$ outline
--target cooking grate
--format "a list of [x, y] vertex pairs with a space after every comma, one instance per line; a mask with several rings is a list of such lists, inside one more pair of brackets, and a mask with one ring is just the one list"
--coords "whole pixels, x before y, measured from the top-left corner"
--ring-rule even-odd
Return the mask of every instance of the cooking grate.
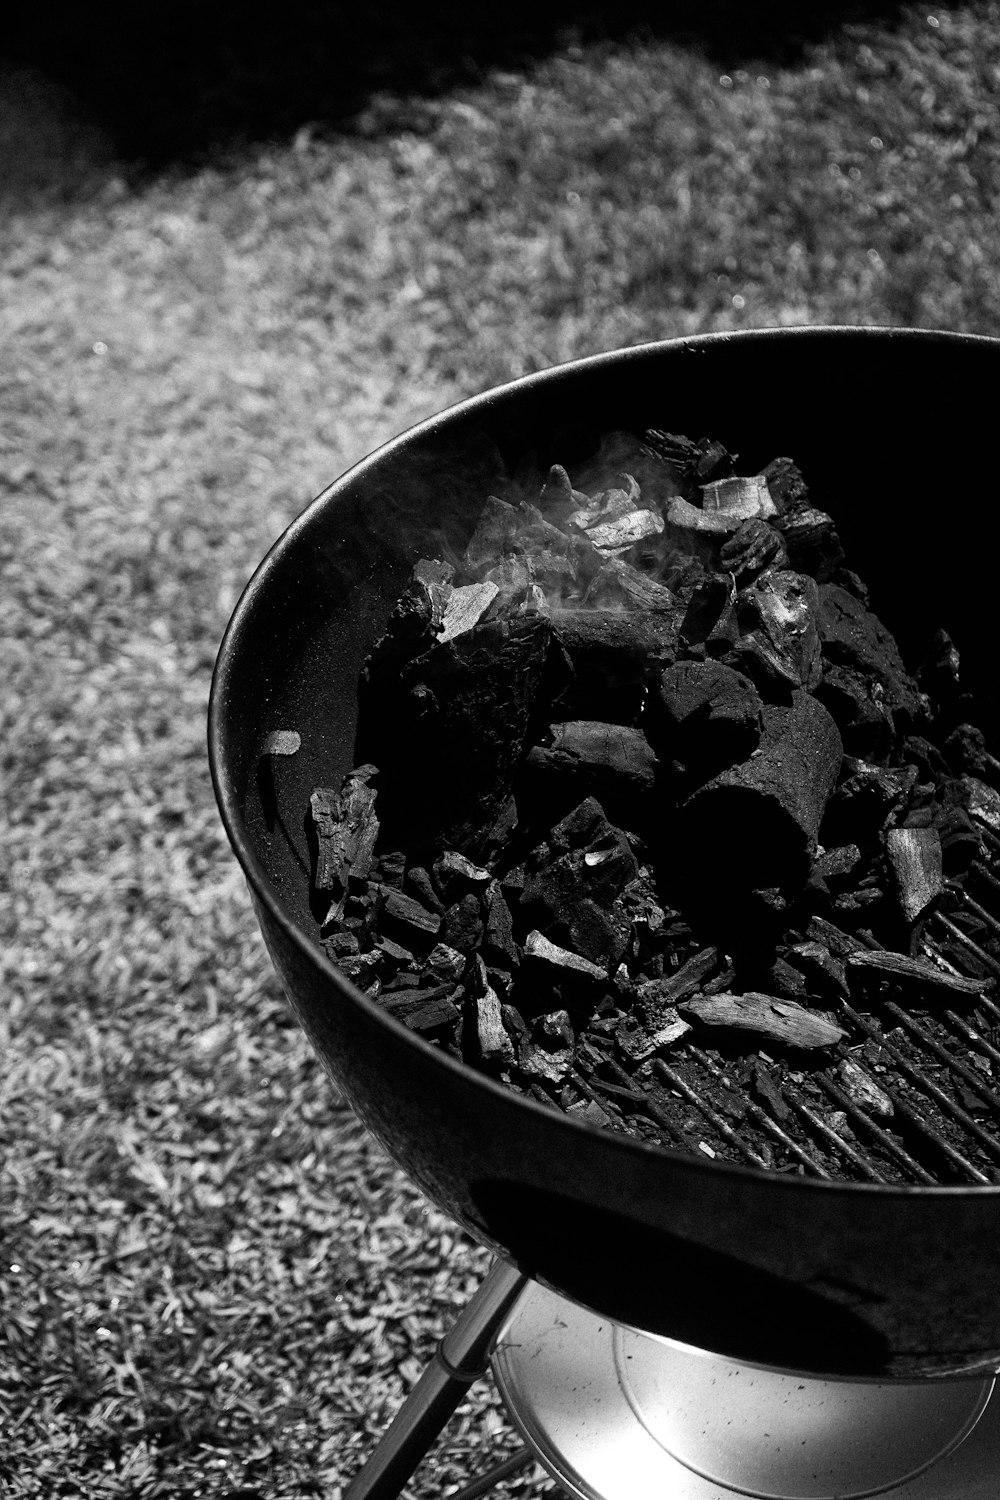
[[[824, 1179], [924, 1185], [1000, 1183], [1000, 1007], [986, 996], [917, 1005], [890, 985], [865, 1010], [840, 997], [833, 1005], [848, 1035], [825, 1070], [770, 1075], [768, 1088], [752, 1099], [723, 1058], [689, 1042], [674, 1048], [670, 1063], [659, 1057], [647, 1067], [642, 1086], [610, 1054], [581, 1063], [575, 1083], [584, 1097], [610, 1099], [622, 1110], [616, 1127], [636, 1136], [759, 1168], [786, 1170]], [[993, 911], [1000, 907], [1000, 837], [980, 823], [985, 859], [974, 863], [963, 884], [949, 883], [953, 910], [930, 917], [921, 940], [920, 955], [950, 974], [977, 979], [1000, 976], [1000, 963], [982, 944], [1000, 937], [1000, 922]], [[859, 1060], [882, 1096], [877, 1110], [845, 1087], [840, 1066]], [[856, 949], [881, 947], [869, 933], [846, 939]]]

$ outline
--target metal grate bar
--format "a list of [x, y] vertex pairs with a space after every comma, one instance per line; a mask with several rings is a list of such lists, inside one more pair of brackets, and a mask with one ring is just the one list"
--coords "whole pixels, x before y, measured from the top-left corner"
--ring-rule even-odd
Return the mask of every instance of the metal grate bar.
[[965, 890], [961, 889], [959, 893], [963, 904], [972, 912], [1000, 938], [1000, 921]]
[[[996, 1112], [1000, 1112], [1000, 1100], [987, 1086], [981, 1076], [959, 1059], [953, 1057], [921, 1023], [909, 1015], [893, 1002], [886, 1002], [885, 1008], [910, 1035], [938, 1057]], [[992, 1133], [973, 1121], [976, 1128], [973, 1132], [994, 1159], [1000, 1161], [1000, 1144]]]
[[[816, 1176], [829, 1180], [830, 1176], [819, 1160], [791, 1137], [774, 1117], [750, 1100], [745, 1100], [746, 1110], [750, 1119], [774, 1138], [809, 1171]], [[716, 1079], [724, 1081], [725, 1075], [709, 1056], [696, 1046], [688, 1044], [686, 1051]]]
[[828, 1074], [817, 1074], [816, 1080], [847, 1115], [861, 1125], [897, 1163], [918, 1181], [926, 1185], [934, 1185], [937, 1179], [915, 1160], [894, 1136], [875, 1120], [835, 1084]]
[[965, 947], [991, 972], [995, 975], [1000, 976], [1000, 963], [984, 950], [947, 916], [939, 912], [934, 914], [932, 919], [945, 929], [951, 936]]
[[960, 1016], [952, 1010], [947, 1010], [942, 1013], [951, 1026], [961, 1033], [963, 1040], [976, 1048], [993, 1063], [1000, 1067], [1000, 1050], [977, 1032], [965, 1018]]
[[741, 1138], [739, 1134], [685, 1081], [683, 1077], [661, 1059], [654, 1061], [654, 1071], [675, 1089], [707, 1119], [723, 1140], [755, 1165], [766, 1169], [769, 1164]]
[[[894, 1044], [846, 1001], [840, 1001], [840, 1007], [844, 1015], [864, 1034], [887, 1052], [899, 1070], [911, 1079], [921, 1091], [936, 1102], [941, 1109], [950, 1115], [971, 1134], [976, 1135], [979, 1129], [978, 1124], [935, 1083], [905, 1057]], [[953, 1147], [926, 1121], [892, 1091], [886, 1088], [887, 1093], [900, 1113], [940, 1152], [946, 1156], [959, 1170], [969, 1175], [972, 1180], [984, 1182], [990, 1181], [972, 1163]]]
[[860, 1173], [870, 1181], [883, 1184], [885, 1179], [877, 1170], [868, 1158], [848, 1143], [825, 1121], [803, 1101], [793, 1096], [788, 1100], [797, 1113], [807, 1122], [809, 1126], [829, 1144], [833, 1150], [852, 1163]]

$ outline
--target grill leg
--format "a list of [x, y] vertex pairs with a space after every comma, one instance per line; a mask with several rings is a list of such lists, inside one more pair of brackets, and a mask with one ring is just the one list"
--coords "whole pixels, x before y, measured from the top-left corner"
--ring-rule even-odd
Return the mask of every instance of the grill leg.
[[492, 1342], [505, 1316], [528, 1281], [517, 1269], [497, 1258], [477, 1292], [447, 1335], [441, 1340], [432, 1359], [366, 1463], [343, 1493], [343, 1500], [394, 1500], [444, 1427], [469, 1387], [485, 1373]]

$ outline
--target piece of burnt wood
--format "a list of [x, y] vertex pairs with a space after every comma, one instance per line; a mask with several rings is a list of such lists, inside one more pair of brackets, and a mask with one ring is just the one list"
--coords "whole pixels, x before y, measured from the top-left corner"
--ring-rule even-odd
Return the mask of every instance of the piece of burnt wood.
[[631, 475], [623, 474], [620, 478], [620, 486], [598, 494], [569, 516], [566, 524], [569, 528], [580, 532], [605, 558], [620, 557], [646, 538], [660, 535], [664, 530], [665, 524], [662, 516], [652, 504], [643, 501], [638, 484]]
[[673, 1046], [692, 1030], [691, 1025], [680, 1017], [675, 1008], [667, 1007], [661, 1013], [657, 1022], [642, 1024], [635, 1015], [626, 1015], [619, 1021], [615, 1035], [617, 1045], [624, 1057], [634, 1064], [646, 1061], [657, 1053]]
[[836, 1079], [845, 1094], [861, 1108], [880, 1118], [890, 1118], [895, 1112], [893, 1103], [889, 1097], [860, 1065], [851, 1058], [843, 1058], [838, 1064], [835, 1070]]
[[571, 514], [587, 504], [588, 496], [574, 489], [568, 473], [561, 465], [552, 465], [539, 494], [538, 509], [549, 523], [563, 529]]
[[450, 998], [442, 997], [437, 999], [427, 1000], [404, 1016], [403, 1023], [407, 1028], [424, 1035], [448, 1033], [451, 1037], [462, 1014]]
[[610, 557], [593, 573], [581, 598], [582, 607], [588, 610], [597, 609], [655, 612], [669, 621], [679, 620], [681, 612], [673, 592], [657, 577], [621, 557]]
[[744, 585], [754, 576], [768, 568], [783, 569], [788, 565], [787, 548], [781, 533], [763, 519], [755, 518], [742, 523], [736, 532], [723, 543], [719, 555], [720, 568], [735, 576], [738, 585]]
[[994, 979], [969, 979], [939, 968], [929, 961], [886, 950], [870, 950], [862, 948], [847, 955], [845, 961], [849, 980], [856, 982], [863, 988], [886, 983], [904, 990], [909, 998], [914, 1002], [942, 1003], [959, 998], [976, 998], [995, 990]]
[[506, 969], [516, 969], [520, 961], [520, 950], [514, 936], [512, 915], [498, 880], [491, 880], [485, 889], [482, 899], [483, 920], [482, 953], [487, 963]]
[[518, 1050], [518, 1066], [522, 1073], [556, 1083], [565, 1079], [573, 1064], [576, 1040], [570, 1016], [566, 1009], [558, 1009], [535, 1018], [529, 1038], [522, 1040]]
[[808, 985], [820, 998], [836, 1000], [848, 998], [850, 992], [844, 963], [841, 958], [836, 956], [824, 942], [813, 939], [790, 945], [786, 950], [786, 961], [800, 969]]
[[465, 1000], [466, 1036], [476, 1057], [483, 1063], [503, 1065], [513, 1063], [515, 1056], [514, 1044], [504, 1023], [502, 999], [490, 982], [486, 967], [481, 957], [477, 954], [469, 964], [464, 986]]
[[868, 678], [892, 716], [898, 733], [904, 733], [922, 721], [925, 715], [925, 708], [915, 684], [906, 671], [897, 643], [884, 623], [851, 594], [835, 583], [822, 583], [819, 588], [818, 624], [824, 662], [853, 669]]
[[439, 938], [447, 945], [465, 953], [470, 953], [479, 947], [483, 934], [482, 910], [479, 896], [469, 892], [449, 906], [440, 920]]
[[696, 997], [682, 1002], [677, 1009], [683, 1017], [701, 1025], [749, 1032], [768, 1040], [801, 1050], [809, 1050], [835, 1046], [848, 1034], [834, 1023], [794, 1002], [756, 992], [742, 994], [719, 994], [712, 997]]
[[774, 459], [761, 471], [762, 477], [766, 480], [769, 492], [779, 512], [788, 515], [809, 508], [809, 491], [801, 471], [792, 459], [783, 456]]
[[737, 595], [736, 612], [741, 634], [732, 651], [734, 662], [765, 685], [773, 681], [814, 689], [821, 677], [820, 643], [818, 627], [818, 590], [813, 578], [787, 569], [767, 569]]
[[518, 783], [518, 802], [531, 808], [536, 818], [543, 808], [556, 817], [588, 796], [596, 797], [619, 826], [641, 829], [650, 815], [650, 798], [655, 782], [656, 756], [640, 729], [592, 720], [576, 720], [550, 725], [541, 744], [529, 750]]
[[828, 709], [838, 724], [847, 755], [873, 762], [883, 761], [889, 756], [896, 741], [896, 734], [891, 713], [880, 694], [873, 693], [873, 682], [860, 671], [844, 666], [825, 663], [821, 680], [815, 690], [815, 695]]
[[853, 843], [865, 846], [878, 839], [883, 828], [906, 808], [917, 779], [916, 769], [911, 766], [890, 768], [846, 756], [842, 768], [843, 778], [830, 798], [822, 828], [823, 842], [830, 846]]
[[764, 520], [778, 512], [769, 491], [766, 478], [761, 474], [750, 476], [730, 475], [702, 485], [701, 490], [701, 504], [704, 511], [742, 515], [746, 520], [758, 518]]
[[378, 773], [375, 765], [365, 764], [348, 773], [339, 791], [329, 788], [317, 788], [310, 796], [310, 808], [318, 844], [314, 880], [317, 890], [333, 892], [332, 906], [343, 905], [352, 876], [355, 883], [367, 880], [371, 870], [373, 852], [380, 825], [375, 811], [376, 791], [369, 783]]
[[758, 749], [745, 760], [715, 776], [685, 801], [672, 828], [683, 858], [679, 867], [699, 882], [702, 898], [716, 888], [720, 893], [774, 887], [791, 892], [802, 887], [808, 875], [824, 810], [840, 769], [842, 748], [836, 725], [824, 708], [808, 692], [796, 691], [790, 707], [763, 706], [763, 735]]
[[692, 500], [697, 498], [701, 484], [731, 474], [736, 456], [730, 454], [720, 442], [707, 439], [695, 441], [685, 436], [656, 429], [649, 429], [643, 433], [643, 449], [662, 462], [682, 493]]
[[527, 935], [524, 946], [524, 958], [546, 966], [550, 972], [554, 971], [554, 977], [561, 979], [573, 979], [580, 978], [598, 984], [606, 984], [608, 976], [606, 969], [581, 955], [553, 942], [536, 929]]
[[801, 508], [794, 506], [773, 521], [784, 537], [790, 566], [813, 577], [819, 582], [828, 581], [844, 562], [844, 551], [832, 518], [827, 513], [807, 507]]
[[410, 893], [424, 906], [442, 916], [446, 908], [428, 871], [420, 866], [411, 866], [406, 872], [404, 885], [410, 889]]
[[964, 776], [960, 782], [961, 794], [965, 805], [971, 817], [996, 834], [1000, 834], [1000, 793], [992, 786], [973, 776]]
[[[667, 502], [666, 517], [668, 524], [681, 534], [727, 537], [735, 534], [743, 522], [757, 518], [766, 519], [776, 513], [764, 480], [741, 479], [721, 482], [726, 489], [724, 507], [713, 504], [698, 506], [679, 496]], [[710, 491], [714, 488], [706, 485], [705, 490]]]
[[739, 637], [739, 625], [736, 613], [737, 592], [732, 577], [713, 573], [697, 580], [686, 596], [684, 614], [679, 627], [679, 638], [681, 645], [689, 649], [713, 641], [719, 646], [716, 655], [733, 646]]
[[757, 690], [746, 676], [720, 661], [681, 661], [663, 671], [649, 695], [643, 720], [645, 734], [661, 762], [687, 780], [705, 781], [727, 767], [746, 760], [759, 745], [763, 726], [763, 706]]
[[678, 653], [679, 614], [675, 606], [670, 612], [627, 611], [617, 608], [565, 611], [551, 620], [555, 641], [565, 654], [570, 670], [567, 683], [556, 699], [564, 718], [596, 718], [623, 723], [634, 722], [642, 709], [647, 679], [673, 661]]
[[650, 1025], [658, 1023], [660, 1017], [673, 1010], [680, 1001], [688, 998], [700, 990], [705, 980], [715, 972], [720, 962], [720, 954], [718, 948], [710, 946], [700, 950], [689, 958], [674, 972], [638, 985], [638, 1011]]
[[526, 618], [480, 624], [389, 671], [378, 648], [368, 660], [360, 683], [357, 745], [378, 751], [382, 776], [379, 810], [386, 839], [408, 847], [422, 864], [422, 855], [443, 843], [477, 859], [488, 840], [489, 831], [504, 809], [526, 744], [549, 657], [552, 633], [545, 620]]
[[941, 839], [938, 830], [932, 827], [920, 828], [901, 827], [887, 830], [884, 835], [885, 848], [901, 913], [908, 924], [914, 923], [940, 895], [944, 886]]
[[429, 950], [437, 939], [443, 920], [438, 913], [427, 909], [421, 902], [399, 890], [385, 886], [376, 888], [382, 896], [378, 925], [381, 934], [398, 941], [412, 950]]
[[444, 849], [434, 862], [432, 872], [436, 886], [446, 904], [450, 904], [470, 893], [478, 895], [484, 891], [493, 877], [488, 869], [468, 859], [456, 850]]

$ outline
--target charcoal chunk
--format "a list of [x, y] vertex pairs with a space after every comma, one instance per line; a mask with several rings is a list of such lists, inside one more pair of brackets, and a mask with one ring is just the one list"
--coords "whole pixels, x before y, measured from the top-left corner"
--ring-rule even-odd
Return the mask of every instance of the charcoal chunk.
[[763, 723], [761, 698], [748, 678], [722, 662], [708, 660], [701, 662], [680, 662], [665, 671], [649, 697], [644, 723], [645, 732], [657, 755], [680, 775], [703, 780], [747, 758], [759, 745]]

